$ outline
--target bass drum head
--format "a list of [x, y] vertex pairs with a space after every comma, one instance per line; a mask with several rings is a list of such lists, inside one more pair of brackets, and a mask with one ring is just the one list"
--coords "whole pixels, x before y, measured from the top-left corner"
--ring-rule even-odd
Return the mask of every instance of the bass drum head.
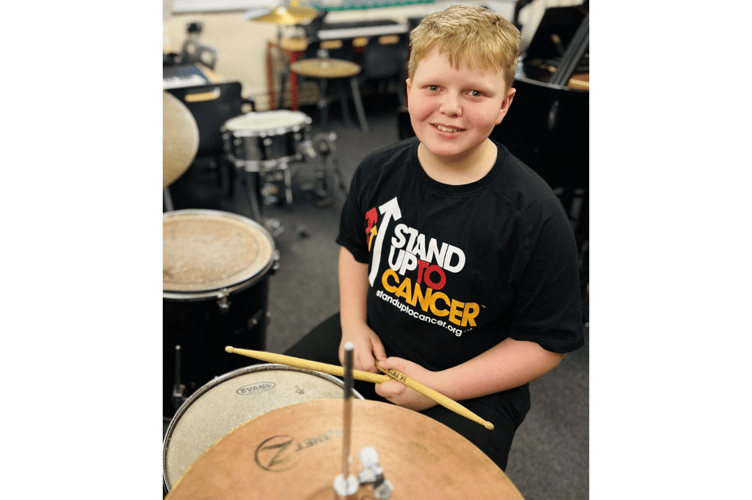
[[272, 238], [265, 229], [254, 221], [236, 214], [210, 210], [180, 210], [163, 214], [163, 291], [167, 294], [188, 294], [222, 289], [248, 282], [252, 283], [252, 278], [266, 273], [273, 266], [274, 246]]
[[[172, 419], [165, 436], [163, 451], [163, 470], [165, 487], [169, 490], [199, 456], [226, 434], [248, 421], [275, 409], [303, 402], [320, 399], [343, 399], [344, 392], [342, 380], [327, 374], [276, 364], [262, 364], [239, 369], [218, 377], [197, 390], [181, 407]], [[353, 396], [357, 399], [364, 399], [357, 391], [353, 390]]]

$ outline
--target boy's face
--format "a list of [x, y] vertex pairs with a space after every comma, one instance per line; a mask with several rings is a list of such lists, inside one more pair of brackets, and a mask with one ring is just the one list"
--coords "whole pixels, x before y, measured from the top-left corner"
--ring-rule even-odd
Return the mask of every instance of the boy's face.
[[443, 161], [473, 158], [473, 153], [478, 152], [489, 136], [495, 125], [499, 124], [509, 109], [515, 90], [507, 89], [501, 72], [471, 71], [464, 63], [458, 68], [452, 68], [447, 54], [440, 54], [435, 48], [419, 62], [412, 79], [407, 79], [408, 107], [413, 128], [421, 143], [434, 155], [441, 156]]

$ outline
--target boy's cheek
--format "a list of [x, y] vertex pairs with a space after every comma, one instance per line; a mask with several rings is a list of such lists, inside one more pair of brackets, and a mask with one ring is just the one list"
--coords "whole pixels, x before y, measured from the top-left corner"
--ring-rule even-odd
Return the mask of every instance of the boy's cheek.
[[419, 100], [414, 100], [408, 108], [408, 111], [412, 120], [417, 121], [422, 121], [428, 118], [431, 114], [431, 107], [425, 103]]

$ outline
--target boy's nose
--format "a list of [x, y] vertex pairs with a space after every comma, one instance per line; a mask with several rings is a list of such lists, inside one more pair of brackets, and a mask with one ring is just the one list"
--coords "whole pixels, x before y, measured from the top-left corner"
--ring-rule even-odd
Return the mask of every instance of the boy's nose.
[[461, 107], [459, 96], [455, 94], [450, 92], [445, 94], [443, 98], [441, 103], [440, 110], [443, 114], [450, 116], [457, 116], [461, 115], [462, 108]]

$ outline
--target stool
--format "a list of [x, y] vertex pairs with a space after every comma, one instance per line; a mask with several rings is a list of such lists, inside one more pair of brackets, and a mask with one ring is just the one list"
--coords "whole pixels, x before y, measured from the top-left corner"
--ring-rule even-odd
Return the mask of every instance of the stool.
[[[326, 128], [329, 101], [326, 96], [328, 80], [333, 80], [349, 78], [351, 90], [362, 132], [368, 132], [368, 127], [356, 77], [361, 71], [360, 65], [352, 62], [338, 59], [322, 58], [301, 59], [290, 65], [290, 70], [304, 77], [319, 79], [322, 95], [317, 107], [321, 110], [322, 126]], [[347, 98], [345, 92], [341, 90], [340, 95], [345, 126], [349, 126], [349, 112], [347, 104]]]

